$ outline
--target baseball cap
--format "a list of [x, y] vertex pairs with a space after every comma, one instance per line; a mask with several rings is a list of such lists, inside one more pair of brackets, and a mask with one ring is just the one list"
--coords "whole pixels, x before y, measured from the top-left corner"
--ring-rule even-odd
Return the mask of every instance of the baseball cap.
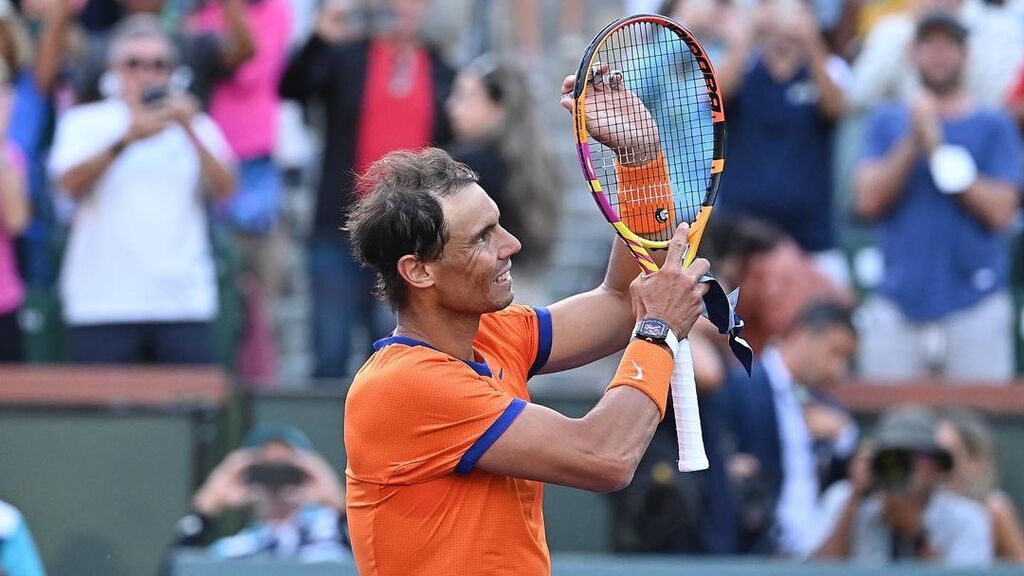
[[915, 41], [920, 41], [929, 35], [935, 32], [943, 32], [956, 42], [960, 44], [964, 43], [969, 33], [969, 31], [954, 14], [946, 11], [933, 11], [925, 15], [918, 21], [915, 34]]
[[242, 444], [244, 448], [254, 448], [262, 446], [270, 442], [280, 442], [286, 444], [299, 451], [311, 452], [315, 451], [313, 444], [303, 432], [294, 426], [278, 423], [264, 423], [252, 427], [244, 437]]
[[892, 409], [883, 414], [875, 432], [875, 454], [891, 450], [905, 450], [932, 455], [944, 470], [950, 470], [952, 466], [952, 456], [938, 444], [935, 437], [937, 418], [934, 412], [927, 407], [916, 405], [908, 405]]

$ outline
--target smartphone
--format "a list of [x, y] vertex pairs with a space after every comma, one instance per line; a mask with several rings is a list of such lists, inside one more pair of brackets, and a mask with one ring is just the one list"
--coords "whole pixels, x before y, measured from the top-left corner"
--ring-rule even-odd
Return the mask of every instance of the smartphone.
[[268, 463], [264, 464], [254, 464], [248, 467], [246, 474], [246, 480], [248, 484], [257, 484], [272, 489], [278, 489], [288, 486], [297, 486], [303, 484], [307, 481], [307, 475], [302, 469], [288, 463]]
[[161, 87], [163, 86], [149, 89], [143, 94], [142, 103], [146, 106], [154, 106], [158, 104], [167, 97], [169, 93], [167, 87]]

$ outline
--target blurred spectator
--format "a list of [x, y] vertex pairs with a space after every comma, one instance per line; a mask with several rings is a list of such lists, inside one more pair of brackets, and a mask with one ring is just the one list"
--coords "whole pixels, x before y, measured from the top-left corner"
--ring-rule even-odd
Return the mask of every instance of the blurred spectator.
[[[58, 2], [51, 2], [38, 21], [26, 24], [8, 0], [0, 0], [0, 56], [10, 73], [9, 79], [14, 91], [14, 107], [10, 117], [7, 136], [17, 146], [24, 157], [24, 174], [32, 215], [18, 245], [19, 261], [22, 276], [27, 286], [49, 289], [52, 285], [57, 267], [52, 251], [51, 237], [53, 221], [52, 201], [48, 192], [45, 168], [45, 156], [52, 129], [52, 114], [51, 95], [57, 82], [62, 53], [61, 45], [53, 42], [60, 36], [62, 43], [67, 32], [60, 23]], [[39, 30], [35, 47], [30, 32], [32, 26]]]
[[949, 565], [984, 566], [992, 562], [992, 536], [988, 516], [982, 505], [944, 489], [942, 485], [952, 465], [949, 453], [935, 442], [936, 418], [931, 410], [918, 406], [903, 406], [884, 412], [876, 432], [869, 466], [860, 464], [852, 467], [850, 480], [836, 483], [823, 496], [820, 516], [815, 525], [821, 528], [814, 556], [819, 559], [850, 559], [863, 562], [884, 562], [904, 560], [930, 560]]
[[213, 522], [221, 513], [234, 509], [248, 509], [252, 514], [249, 524], [237, 534], [217, 540], [208, 549], [212, 556], [224, 559], [263, 556], [311, 562], [351, 559], [346, 545], [345, 498], [337, 475], [327, 462], [317, 454], [308, 438], [296, 428], [286, 425], [264, 424], [250, 430], [243, 442], [243, 448], [233, 451], [215, 468], [193, 497], [193, 512], [179, 523], [178, 546], [198, 546], [205, 542], [212, 531]]
[[991, 518], [994, 544], [994, 553], [997, 559], [1014, 562], [1024, 562], [1024, 530], [1019, 517], [1009, 496], [998, 487], [999, 481], [995, 441], [992, 431], [980, 414], [962, 409], [948, 413], [940, 420], [937, 431], [937, 442], [952, 455], [953, 467], [946, 487], [959, 494], [980, 502], [986, 507]]
[[8, 503], [0, 501], [0, 573], [4, 576], [45, 576], [45, 571], [31, 533], [23, 517], [19, 511]]
[[14, 239], [24, 231], [30, 219], [30, 209], [25, 182], [25, 165], [23, 157], [8, 135], [15, 98], [14, 90], [9, 81], [6, 66], [0, 64], [0, 363], [20, 361], [23, 357], [21, 344], [22, 338], [18, 320], [18, 310], [24, 298], [24, 287], [18, 271], [14, 248]]
[[449, 131], [443, 108], [451, 89], [454, 74], [436, 51], [422, 43], [420, 29], [427, 4], [425, 0], [386, 0], [383, 11], [375, 12], [373, 33], [369, 39], [352, 42], [351, 9], [330, 2], [321, 10], [314, 34], [289, 63], [280, 86], [281, 96], [301, 101], [322, 100], [325, 108], [325, 138], [310, 250], [310, 268], [313, 302], [314, 377], [335, 378], [348, 375], [354, 328], [364, 327], [367, 347], [393, 327], [382, 318], [381, 309], [371, 294], [375, 274], [354, 262], [347, 231], [339, 231], [344, 215], [355, 196], [354, 177], [390, 151], [447, 144]]
[[[735, 487], [736, 525], [736, 546], [733, 552], [763, 554], [806, 555], [813, 544], [810, 528], [816, 521], [816, 506], [821, 484], [816, 443], [827, 444], [828, 460], [844, 462], [852, 455], [857, 439], [857, 426], [845, 410], [823, 394], [823, 388], [840, 380], [845, 376], [857, 342], [849, 311], [839, 303], [822, 301], [809, 304], [775, 345], [764, 350], [756, 360], [750, 378], [740, 368], [729, 375], [720, 395], [715, 400], [724, 428], [712, 442], [721, 446], [726, 456], [729, 479]], [[715, 503], [712, 508], [731, 508], [730, 503]], [[726, 517], [711, 522], [727, 522]]]
[[[852, 304], [852, 296], [827, 278], [794, 241], [770, 224], [748, 217], [733, 218], [723, 214], [712, 219], [701, 247], [703, 255], [713, 262], [722, 283], [730, 289], [742, 287], [737, 311], [745, 321], [743, 336], [755, 351], [761, 350], [775, 338], [787, 331], [798, 314], [812, 301], [826, 298]], [[713, 342], [723, 342], [720, 338], [714, 337]]]
[[850, 282], [845, 257], [837, 247], [833, 211], [832, 145], [835, 123], [844, 110], [843, 89], [849, 82], [849, 68], [841, 58], [829, 54], [810, 7], [778, 0], [757, 8], [757, 26], [743, 25], [729, 45], [719, 77], [723, 95], [727, 100], [728, 151], [730, 175], [724, 182], [719, 202], [723, 212], [756, 216], [772, 222], [794, 238], [828, 276], [844, 286]]
[[138, 15], [123, 21], [115, 32], [109, 56], [109, 72], [118, 86], [118, 95], [96, 103], [73, 107], [59, 119], [50, 164], [51, 173], [65, 193], [77, 201], [62, 271], [61, 290], [65, 318], [70, 327], [71, 359], [81, 362], [131, 363], [149, 360], [161, 363], [206, 363], [215, 360], [211, 323], [217, 311], [215, 278], [202, 192], [204, 183], [214, 198], [225, 198], [233, 192], [232, 156], [221, 132], [210, 118], [199, 112], [194, 98], [169, 87], [171, 73], [178, 61], [174, 45], [152, 16]]
[[905, 99], [915, 94], [922, 80], [910, 54], [917, 24], [922, 17], [935, 11], [945, 11], [956, 16], [970, 32], [967, 68], [965, 78], [965, 89], [980, 105], [997, 106], [1003, 104], [1014, 77], [1024, 62], [1024, 23], [1009, 1], [1001, 0], [912, 0], [907, 10], [889, 15], [879, 20], [867, 35], [861, 52], [853, 63], [853, 84], [849, 95], [851, 104], [857, 109], [866, 109], [890, 99]]
[[857, 212], [876, 223], [886, 271], [878, 292], [864, 303], [861, 366], [865, 376], [893, 379], [915, 377], [931, 372], [959, 380], [1008, 380], [1014, 371], [1012, 301], [1007, 289], [1008, 250], [1004, 232], [1016, 214], [1021, 176], [1019, 137], [1011, 119], [1001, 111], [977, 107], [961, 86], [966, 60], [966, 30], [954, 17], [936, 12], [920, 20], [911, 55], [925, 87], [910, 103], [883, 106], [872, 115], [854, 184]]
[[[199, 33], [183, 31], [177, 26], [167, 26], [179, 57], [177, 62], [183, 66], [176, 70], [173, 79], [178, 88], [187, 88], [198, 98], [203, 110], [208, 108], [213, 88], [217, 81], [229, 76], [255, 53], [255, 41], [246, 17], [246, 0], [224, 0], [220, 12], [224, 22], [223, 32], [204, 31]], [[88, 46], [72, 69], [74, 86], [78, 103], [87, 103], [111, 96], [116, 90], [116, 81], [113, 76], [104, 73], [109, 46], [112, 40], [110, 34], [96, 34], [88, 37]], [[126, 18], [135, 15], [161, 16], [165, 9], [165, 0], [119, 0]]]
[[533, 246], [517, 254], [516, 265], [535, 270], [544, 264], [546, 250], [552, 242], [557, 223], [557, 199], [560, 181], [560, 175], [544, 145], [534, 112], [535, 107], [528, 91], [527, 78], [518, 68], [484, 55], [466, 66], [458, 73], [451, 96], [447, 100], [446, 109], [456, 141], [449, 149], [454, 158], [469, 165], [479, 176], [479, 183], [498, 206], [504, 227], [521, 241], [524, 247]]
[[[280, 104], [277, 88], [285, 63], [291, 30], [290, 23], [291, 10], [287, 0], [258, 0], [244, 2], [245, 17], [255, 42], [253, 57], [215, 84], [208, 113], [222, 130], [238, 161], [238, 188], [235, 194], [218, 206], [216, 211], [234, 234], [234, 244], [239, 253], [240, 265], [239, 278], [243, 294], [261, 311], [246, 318], [244, 341], [240, 350], [237, 374], [245, 381], [272, 381], [276, 376], [276, 348], [272, 318], [276, 297], [281, 291], [283, 238], [278, 222], [283, 187], [281, 173], [272, 156], [277, 140]], [[189, 30], [195, 34], [224, 34], [231, 28], [226, 4], [211, 0], [203, 4], [190, 20]]]

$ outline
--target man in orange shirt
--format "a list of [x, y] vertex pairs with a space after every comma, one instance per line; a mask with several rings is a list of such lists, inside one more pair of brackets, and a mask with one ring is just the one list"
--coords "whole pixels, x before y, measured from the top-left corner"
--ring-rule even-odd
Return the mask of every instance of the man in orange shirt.
[[[699, 259], [686, 269], [680, 264], [688, 233], [685, 224], [675, 231], [661, 272], [640, 277], [628, 251], [616, 241], [604, 282], [597, 288], [541, 309], [512, 305], [511, 257], [522, 247], [500, 224], [498, 211], [469, 168], [437, 149], [389, 154], [373, 166], [364, 181], [368, 191], [351, 212], [348, 224], [357, 258], [378, 270], [380, 293], [398, 313], [394, 335], [377, 342], [375, 353], [355, 376], [345, 407], [345, 443], [348, 456], [347, 507], [353, 551], [362, 576], [465, 575], [539, 575], [551, 573], [541, 506], [544, 481], [603, 493], [626, 487], [665, 410], [675, 341], [686, 336], [699, 314], [704, 287], [697, 282], [709, 264]], [[531, 375], [575, 368], [627, 347], [617, 372], [599, 403], [584, 418], [570, 418], [531, 402], [526, 383]], [[620, 153], [624, 170], [637, 165], [638, 149], [657, 149], [657, 134], [628, 143], [601, 141]], [[610, 106], [603, 120], [643, 125], [647, 111]], [[647, 154], [641, 169], [663, 162], [659, 153], [654, 160]], [[573, 78], [563, 84], [563, 94], [571, 92]]]

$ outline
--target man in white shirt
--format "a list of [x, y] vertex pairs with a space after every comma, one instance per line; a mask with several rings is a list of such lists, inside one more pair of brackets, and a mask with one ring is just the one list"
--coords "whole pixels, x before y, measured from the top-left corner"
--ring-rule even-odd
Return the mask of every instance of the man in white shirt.
[[204, 206], [203, 189], [215, 197], [228, 197], [234, 190], [233, 161], [226, 140], [210, 118], [199, 112], [194, 98], [173, 89], [172, 77], [178, 61], [175, 47], [152, 16], [133, 16], [120, 24], [110, 45], [106, 85], [116, 88], [116, 94], [96, 103], [73, 107], [59, 118], [49, 168], [60, 189], [77, 202], [59, 285], [65, 318], [70, 327], [70, 350], [73, 361], [104, 363], [208, 363], [214, 360], [211, 323], [217, 312], [215, 275]]

